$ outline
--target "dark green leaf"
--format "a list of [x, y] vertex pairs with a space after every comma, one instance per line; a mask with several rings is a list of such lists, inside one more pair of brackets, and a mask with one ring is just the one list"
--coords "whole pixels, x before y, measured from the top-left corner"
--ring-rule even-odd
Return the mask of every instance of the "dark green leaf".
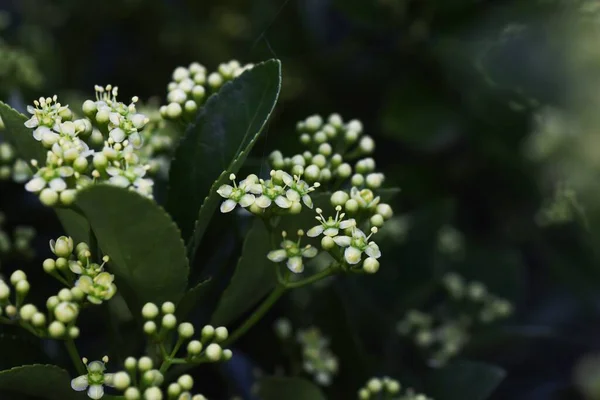
[[270, 60], [256, 66], [231, 82], [224, 85], [217, 94], [210, 97], [206, 105], [200, 112], [196, 122], [190, 126], [177, 149], [170, 170], [170, 187], [168, 196], [167, 209], [181, 229], [183, 239], [187, 241], [191, 256], [194, 253], [220, 200], [216, 190], [229, 180], [229, 175], [238, 171], [263, 129], [276, 104], [281, 86], [281, 66], [279, 60]]
[[259, 382], [258, 394], [262, 400], [325, 400], [326, 398], [319, 388], [312, 383], [304, 379], [298, 378], [272, 377], [264, 377]]
[[31, 364], [43, 362], [49, 362], [48, 358], [41, 348], [38, 341], [31, 340], [26, 336], [20, 336], [5, 334], [0, 334], [0, 369], [6, 369], [26, 364]]
[[55, 211], [62, 225], [65, 232], [68, 236], [72, 237], [75, 243], [84, 242], [88, 242], [90, 235], [90, 229], [89, 224], [84, 216], [71, 209], [63, 208], [55, 208]]
[[257, 219], [246, 237], [238, 264], [227, 289], [223, 292], [216, 309], [211, 319], [211, 323], [217, 325], [225, 325], [231, 322], [248, 310], [258, 301], [273, 289], [276, 283], [275, 264], [267, 259], [267, 254], [271, 249], [269, 234], [261, 221]]
[[488, 398], [504, 378], [506, 374], [504, 370], [496, 366], [483, 363], [461, 360], [457, 360], [440, 369], [433, 372], [429, 378], [427, 388], [427, 395], [438, 400], [484, 400]]
[[5, 130], [1, 132], [5, 137], [16, 149], [18, 156], [28, 162], [33, 159], [37, 160], [41, 164], [45, 163], [46, 156], [46, 151], [40, 142], [37, 141], [33, 138], [32, 129], [25, 127], [24, 124], [27, 120], [27, 117], [21, 114], [4, 103], [0, 101], [0, 114], [5, 126]]
[[131, 304], [132, 298], [127, 299], [134, 312], [140, 304], [149, 301], [160, 303], [164, 301], [178, 301], [182, 296], [186, 287], [189, 268], [185, 253], [185, 248], [176, 226], [165, 211], [153, 201], [126, 189], [105, 185], [96, 185], [82, 191], [77, 196], [76, 204], [87, 218], [103, 252], [111, 257], [109, 270], [116, 275], [116, 286], [123, 285], [135, 294], [138, 304]]
[[76, 392], [72, 389], [70, 384], [71, 378], [65, 370], [53, 365], [25, 365], [0, 372], [0, 390], [53, 400], [70, 400], [83, 399], [87, 398], [84, 392]]
[[185, 318], [193, 308], [200, 304], [210, 295], [211, 287], [211, 279], [209, 278], [199, 283], [194, 287], [188, 291], [187, 291], [178, 304], [176, 310], [176, 315], [178, 320]]

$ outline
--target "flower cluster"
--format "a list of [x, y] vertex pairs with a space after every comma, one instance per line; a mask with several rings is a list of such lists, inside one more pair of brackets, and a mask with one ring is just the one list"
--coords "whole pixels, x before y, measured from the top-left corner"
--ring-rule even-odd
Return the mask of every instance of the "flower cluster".
[[403, 319], [397, 324], [397, 330], [400, 335], [411, 337], [415, 344], [421, 348], [427, 355], [429, 363], [433, 366], [441, 366], [460, 352], [468, 342], [474, 331], [482, 324], [488, 324], [509, 316], [512, 311], [512, 306], [508, 301], [488, 293], [485, 285], [477, 281], [465, 282], [463, 278], [454, 273], [447, 273], [443, 279], [443, 286], [447, 296], [430, 314], [416, 310], [409, 310]]
[[152, 197], [153, 181], [145, 177], [148, 166], [141, 163], [139, 150], [143, 142], [141, 131], [149, 120], [146, 116], [137, 112], [135, 104], [138, 100], [135, 96], [129, 105], [117, 101], [118, 88], [109, 85], [105, 87], [96, 86], [96, 100], [87, 100], [81, 105], [86, 118], [75, 119], [71, 110], [57, 102], [57, 97], [44, 98], [34, 101], [34, 107], [28, 105], [28, 112], [33, 115], [24, 125], [33, 129], [33, 137], [40, 142], [48, 150], [44, 165], [38, 168], [43, 160], [32, 160], [32, 164], [37, 170], [34, 176], [25, 186], [28, 191], [38, 193], [41, 201], [50, 207], [57, 204], [68, 205], [73, 203], [77, 191], [93, 183], [103, 182], [137, 191], [145, 196]]
[[300, 243], [304, 233], [301, 229], [297, 232], [298, 238], [294, 243], [294, 241], [287, 239], [287, 232], [283, 230], [282, 234], [283, 240], [280, 245], [281, 249], [272, 250], [267, 254], [267, 258], [272, 261], [277, 263], [285, 261], [289, 270], [295, 273], [302, 273], [304, 270], [303, 258], [312, 258], [317, 255], [318, 251], [315, 247], [308, 245], [301, 247]]
[[358, 400], [382, 400], [386, 399], [393, 400], [434, 400], [424, 395], [415, 393], [413, 389], [407, 389], [401, 394], [401, 386], [398, 381], [389, 377], [384, 377], [382, 378], [371, 378], [363, 388], [359, 389], [358, 394]]
[[160, 112], [164, 119], [189, 121], [193, 119], [197, 111], [204, 103], [209, 96], [219, 90], [225, 82], [232, 80], [240, 75], [246, 70], [252, 68], [253, 64], [249, 64], [242, 66], [236, 59], [225, 63], [220, 64], [215, 72], [209, 74], [204, 66], [196, 62], [192, 63], [187, 68], [182, 66], [176, 68], [172, 75], [172, 80], [167, 87], [168, 93], [167, 98], [168, 104], [160, 107]]
[[[178, 323], [175, 313], [175, 305], [170, 302], [165, 302], [159, 307], [153, 303], [146, 303], [142, 309], [142, 317], [147, 320], [144, 325], [144, 331], [154, 342], [160, 342], [161, 349], [165, 358], [171, 360], [176, 358], [178, 353], [186, 342], [184, 361], [191, 363], [216, 362], [231, 360], [233, 354], [231, 350], [222, 348], [221, 344], [226, 341], [229, 335], [228, 331], [226, 327], [214, 327], [208, 324], [202, 328], [198, 339], [192, 339], [196, 333], [194, 327], [191, 323], [187, 322]], [[177, 333], [177, 340], [174, 347], [168, 352], [163, 343], [167, 334], [176, 329]]]
[[92, 255], [88, 245], [83, 242], [74, 246], [73, 238], [62, 236], [55, 240], [50, 241], [50, 247], [57, 259], [49, 258], [43, 262], [44, 271], [67, 285], [75, 278], [74, 288], [82, 293], [87, 301], [94, 304], [99, 304], [112, 298], [117, 290], [114, 280], [114, 275], [105, 271], [105, 265], [109, 260], [109, 256], [104, 256], [102, 265], [91, 261]]
[[[24, 88], [37, 88], [43, 83], [43, 77], [37, 64], [33, 56], [22, 49], [11, 46], [4, 40], [0, 37], [0, 88], [7, 88], [13, 87]], [[0, 26], [0, 30], [2, 30], [3, 26]]]
[[32, 174], [31, 168], [29, 166], [24, 160], [17, 158], [13, 146], [6, 142], [2, 142], [0, 145], [0, 180], [6, 180], [11, 179], [17, 183], [23, 183], [31, 178]]
[[88, 397], [96, 400], [102, 398], [104, 394], [104, 386], [112, 387], [120, 390], [124, 390], [129, 386], [131, 379], [128, 373], [121, 371], [114, 373], [105, 373], [106, 367], [105, 363], [108, 363], [108, 357], [104, 356], [102, 361], [93, 361], [89, 363], [87, 359], [83, 357], [82, 362], [86, 367], [87, 373], [71, 380], [71, 388], [76, 391], [83, 391], [87, 389]]
[[297, 342], [301, 345], [302, 349], [303, 363], [303, 367], [306, 372], [312, 375], [315, 381], [321, 385], [326, 386], [330, 385], [333, 377], [338, 371], [338, 359], [331, 351], [329, 347], [329, 339], [323, 336], [320, 330], [314, 326], [306, 329], [298, 331], [296, 337]]
[[224, 184], [216, 192], [226, 200], [221, 205], [221, 212], [226, 213], [232, 211], [238, 205], [260, 216], [268, 210], [272, 213], [285, 213], [298, 214], [302, 209], [302, 204], [312, 209], [313, 203], [309, 194], [321, 185], [317, 182], [312, 187], [297, 175], [293, 176], [282, 170], [271, 170], [270, 175], [271, 179], [266, 180], [260, 179], [255, 174], [251, 174], [237, 184], [235, 174], [230, 174], [229, 178], [234, 186]]

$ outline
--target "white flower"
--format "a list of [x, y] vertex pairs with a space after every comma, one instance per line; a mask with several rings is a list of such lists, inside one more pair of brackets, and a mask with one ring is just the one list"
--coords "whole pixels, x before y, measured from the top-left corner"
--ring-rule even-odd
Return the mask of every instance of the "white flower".
[[301, 199], [307, 207], [312, 208], [313, 204], [312, 200], [308, 194], [313, 191], [320, 186], [320, 182], [316, 182], [312, 187], [306, 182], [296, 175], [293, 177], [286, 172], [280, 170], [282, 179], [286, 186], [290, 188], [286, 191], [286, 196], [289, 200], [293, 202], [297, 202]]
[[284, 239], [281, 244], [281, 249], [273, 250], [266, 255], [268, 259], [274, 262], [282, 262], [287, 260], [286, 266], [294, 273], [301, 273], [304, 269], [303, 258], [312, 258], [316, 256], [318, 252], [316, 248], [310, 245], [301, 248], [300, 243], [303, 233], [300, 229], [298, 233], [299, 238], [297, 242], [285, 239], [287, 235], [285, 231], [281, 233]]
[[369, 242], [370, 237], [377, 232], [377, 228], [373, 227], [369, 236], [366, 236], [364, 232], [354, 226], [352, 234], [352, 237], [346, 236], [337, 236], [333, 238], [334, 242], [341, 247], [345, 247], [344, 258], [348, 264], [357, 264], [361, 261], [363, 252], [368, 256], [376, 259], [380, 257], [381, 253], [377, 244], [373, 241]]
[[335, 218], [330, 217], [326, 220], [322, 213], [321, 209], [317, 207], [316, 211], [319, 215], [315, 217], [320, 223], [320, 224], [308, 230], [307, 236], [312, 237], [316, 237], [323, 233], [326, 236], [334, 237], [338, 235], [340, 229], [345, 229], [356, 226], [356, 221], [353, 219], [343, 220], [345, 213], [340, 213], [342, 207], [338, 205], [335, 209], [336, 213]]
[[[71, 386], [74, 391], [81, 391], [88, 389], [87, 394], [92, 399], [99, 399], [103, 397], [104, 393], [103, 385], [114, 387], [113, 382], [114, 374], [105, 374], [105, 363], [101, 361], [94, 361], [86, 365], [88, 373], [75, 378], [71, 382]], [[104, 357], [104, 362], [108, 361], [108, 357]], [[84, 359], [84, 363], [86, 363], [87, 359]]]
[[25, 185], [25, 189], [30, 192], [37, 193], [41, 191], [41, 190], [45, 188], [47, 183], [45, 179], [40, 176], [35, 176]]
[[375, 197], [373, 193], [370, 189], [363, 189], [359, 191], [357, 187], [352, 187], [350, 194], [351, 199], [354, 199], [358, 204], [360, 208], [367, 209], [375, 208], [380, 202], [380, 197], [378, 196]]
[[248, 207], [254, 203], [256, 199], [254, 193], [258, 194], [262, 191], [262, 187], [256, 183], [259, 179], [254, 175], [250, 175], [245, 180], [241, 181], [239, 187], [235, 181], [236, 178], [234, 174], [230, 174], [230, 179], [233, 183], [234, 187], [226, 184], [221, 186], [217, 191], [220, 196], [226, 199], [221, 205], [220, 209], [222, 213], [226, 213], [232, 211], [238, 203], [243, 208]]

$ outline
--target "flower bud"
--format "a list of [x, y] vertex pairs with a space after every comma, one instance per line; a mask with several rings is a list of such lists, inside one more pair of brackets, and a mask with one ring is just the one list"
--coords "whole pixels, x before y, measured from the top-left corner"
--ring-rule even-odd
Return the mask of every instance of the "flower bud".
[[68, 268], [68, 261], [66, 258], [60, 257], [56, 259], [55, 264], [57, 269], [61, 271], [66, 271]]
[[233, 354], [231, 350], [229, 349], [224, 349], [222, 354], [222, 358], [224, 361], [228, 361], [232, 358]]
[[54, 309], [54, 314], [56, 319], [61, 322], [67, 324], [73, 321], [77, 318], [78, 314], [78, 307], [74, 304], [67, 301], [63, 301], [57, 305]]
[[215, 341], [221, 342], [226, 340], [228, 337], [228, 331], [226, 327], [217, 327], [215, 330]]
[[320, 171], [319, 180], [319, 181], [323, 182], [327, 182], [331, 180], [332, 176], [331, 172], [329, 168], [324, 168]]
[[310, 144], [312, 140], [310, 135], [305, 133], [304, 133], [300, 135], [300, 139], [299, 139], [301, 144], [308, 145]]
[[385, 220], [389, 220], [393, 215], [393, 211], [390, 205], [383, 203], [377, 205], [376, 212], [382, 216]]
[[113, 384], [116, 389], [122, 391], [129, 387], [131, 383], [131, 380], [129, 374], [123, 371], [122, 371], [115, 373], [113, 379]]
[[320, 168], [322, 168], [326, 167], [327, 163], [326, 157], [321, 154], [316, 154], [318, 155], [313, 156], [311, 162], [313, 164]]
[[324, 156], [329, 156], [331, 155], [333, 150], [331, 145], [328, 143], [323, 143], [319, 145], [318, 150], [319, 153]]
[[151, 303], [149, 302], [144, 305], [142, 309], [142, 316], [146, 319], [153, 319], [157, 317], [159, 313], [159, 310], [155, 303]]
[[161, 307], [162, 312], [165, 314], [173, 314], [175, 311], [175, 307], [174, 303], [170, 302], [164, 302]]
[[307, 131], [311, 132], [315, 132], [319, 129], [320, 129], [323, 123], [323, 120], [321, 116], [317, 115], [312, 115], [306, 119], [305, 124], [304, 126]]
[[77, 157], [73, 163], [73, 167], [77, 172], [84, 173], [87, 168], [89, 164], [88, 160], [84, 157], [79, 156], [81, 157]]
[[197, 112], [198, 108], [197, 103], [193, 100], [189, 100], [185, 102], [184, 107], [186, 113], [190, 114], [194, 114]]
[[346, 142], [346, 143], [351, 144], [355, 142], [358, 138], [360, 134], [358, 131], [349, 129], [349, 130], [346, 131], [344, 138]]
[[171, 383], [168, 387], [167, 392], [170, 398], [172, 397], [175, 398], [181, 394], [182, 390], [181, 386], [179, 384], [175, 383]]
[[60, 338], [64, 336], [66, 332], [66, 330], [65, 325], [61, 322], [57, 321], [53, 321], [48, 327], [48, 332], [51, 338]]
[[366, 273], [373, 274], [377, 272], [379, 268], [380, 264], [379, 261], [374, 258], [370, 257], [369, 257], [364, 260], [363, 265], [363, 269]]
[[332, 114], [328, 117], [328, 124], [332, 126], [337, 129], [339, 129], [342, 127], [343, 123], [342, 119], [340, 115], [336, 113]]
[[349, 213], [354, 213], [358, 211], [359, 206], [357, 201], [353, 199], [349, 199], [345, 204], [344, 206], [346, 211]]
[[54, 272], [56, 267], [56, 264], [54, 260], [49, 258], [43, 261], [43, 268], [45, 272], [50, 274]]
[[379, 214], [374, 214], [370, 219], [370, 224], [373, 226], [378, 227], [382, 227], [384, 223], [384, 217]]
[[0, 301], [5, 301], [9, 298], [10, 294], [10, 287], [7, 285], [6, 285], [4, 281], [0, 280]]
[[153, 368], [153, 364], [152, 360], [148, 357], [146, 356], [142, 356], [138, 361], [138, 367], [141, 372], [145, 372], [150, 370]]
[[334, 192], [331, 196], [330, 201], [331, 203], [334, 207], [339, 206], [344, 206], [345, 204], [349, 199], [349, 195], [347, 192], [339, 190], [341, 191], [339, 191]]
[[157, 328], [156, 323], [152, 321], [146, 321], [144, 324], [143, 328], [144, 332], [148, 335], [152, 335], [156, 332]]
[[321, 247], [325, 250], [330, 250], [335, 247], [335, 243], [333, 239], [329, 236], [323, 236], [321, 240]]
[[182, 113], [182, 108], [180, 104], [178, 103], [172, 102], [167, 106], [166, 111], [166, 115], [167, 117], [172, 119], [176, 119], [180, 117]]
[[70, 257], [73, 251], [74, 244], [72, 238], [64, 236], [60, 236], [56, 241], [50, 241], [50, 246], [53, 253], [59, 257], [62, 257], [66, 258]]
[[81, 301], [85, 298], [86, 294], [83, 290], [78, 287], [74, 287], [70, 289], [72, 296], [72, 298], [76, 301]]
[[313, 141], [318, 144], [322, 144], [327, 142], [328, 138], [326, 133], [322, 131], [319, 131], [314, 134]]
[[27, 321], [31, 320], [31, 319], [35, 313], [36, 314], [38, 310], [37, 309], [34, 305], [30, 304], [24, 304], [19, 311], [20, 316], [22, 320]]
[[7, 305], [5, 308], [5, 312], [8, 317], [10, 318], [14, 318], [17, 316], [18, 312], [17, 308], [13, 305]]
[[213, 338], [215, 331], [214, 327], [210, 325], [207, 325], [202, 328], [201, 335], [202, 341], [209, 341]]
[[93, 159], [93, 164], [96, 169], [100, 170], [104, 170], [108, 165], [108, 159], [106, 155], [102, 153], [95, 153]]
[[358, 395], [359, 400], [369, 400], [370, 398], [370, 393], [368, 389], [364, 388], [363, 388], [359, 390]]
[[58, 294], [58, 299], [64, 302], [67, 302], [72, 301], [73, 297], [72, 293], [69, 289], [65, 288], [64, 288], [60, 290]]
[[141, 399], [141, 397], [139, 389], [134, 387], [130, 387], [125, 390], [124, 395], [125, 399], [128, 400], [137, 400]]
[[31, 321], [31, 323], [36, 327], [41, 327], [45, 326], [46, 322], [46, 317], [43, 313], [39, 312], [37, 312], [32, 316]]
[[320, 169], [317, 165], [311, 164], [305, 168], [304, 175], [305, 178], [309, 181], [314, 182], [318, 180], [320, 175]]
[[10, 277], [10, 281], [13, 286], [17, 284], [19, 282], [25, 280], [27, 280], [27, 277], [25, 273], [21, 270], [17, 270], [13, 272]]
[[156, 387], [148, 387], [144, 392], [144, 399], [147, 400], [162, 400], [163, 398], [162, 392], [161, 392], [160, 388]]
[[343, 179], [349, 178], [352, 173], [352, 167], [347, 163], [342, 163], [337, 167], [336, 172], [339, 177]]
[[177, 320], [174, 314], [167, 314], [163, 316], [162, 321], [162, 326], [166, 329], [174, 329], [177, 323]]
[[366, 176], [366, 182], [367, 186], [373, 189], [377, 189], [377, 188], [381, 187], [382, 184], [384, 179], [384, 175], [380, 173], [371, 173]]
[[382, 389], [383, 388], [381, 380], [376, 378], [373, 378], [367, 382], [367, 387], [371, 393], [379, 393]]
[[300, 202], [293, 202], [291, 206], [287, 209], [290, 214], [295, 215], [299, 214], [302, 210], [302, 206]]
[[59, 298], [56, 296], [52, 296], [47, 299], [46, 306], [49, 311], [52, 311], [60, 302]]
[[298, 176], [302, 176], [304, 173], [304, 167], [301, 165], [294, 165], [291, 170], [292, 174]]
[[194, 334], [194, 328], [192, 324], [188, 322], [185, 322], [178, 325], [178, 332], [179, 336], [186, 339], [191, 338]]
[[79, 327], [73, 326], [69, 328], [68, 334], [71, 339], [75, 339], [79, 337], [80, 333]]
[[95, 115], [97, 111], [97, 107], [95, 102], [91, 100], [87, 100], [83, 103], [82, 108], [82, 110], [85, 115], [90, 118], [91, 118]]
[[187, 351], [191, 356], [195, 356], [200, 354], [203, 348], [203, 346], [201, 342], [197, 340], [193, 340], [188, 343], [187, 347]]
[[177, 381], [177, 382], [181, 387], [183, 390], [188, 391], [192, 389], [193, 385], [193, 380], [191, 376], [187, 374], [180, 376]]
[[213, 344], [208, 345], [205, 351], [206, 357], [211, 361], [219, 361], [221, 358], [222, 354], [222, 350], [221, 346], [215, 343], [211, 343]]
[[57, 202], [59, 198], [59, 197], [58, 193], [51, 189], [48, 188], [41, 190], [39, 198], [42, 203], [43, 204], [47, 206], [54, 206]]
[[107, 125], [110, 119], [110, 111], [107, 109], [102, 109], [97, 112], [95, 116], [96, 122], [100, 125]]
[[369, 136], [366, 136], [362, 137], [359, 143], [359, 146], [362, 152], [365, 153], [369, 154], [373, 152], [375, 148], [375, 143], [373, 139]]
[[15, 285], [15, 289], [18, 295], [25, 297], [29, 292], [30, 288], [30, 286], [29, 282], [25, 280], [21, 280]]
[[362, 186], [364, 183], [364, 176], [361, 174], [354, 174], [351, 179], [351, 184], [354, 186]]

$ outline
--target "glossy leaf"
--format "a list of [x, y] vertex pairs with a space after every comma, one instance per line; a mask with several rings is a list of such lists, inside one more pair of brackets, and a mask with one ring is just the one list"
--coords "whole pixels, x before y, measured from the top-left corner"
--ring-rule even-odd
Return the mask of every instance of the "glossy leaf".
[[461, 360], [452, 362], [439, 370], [435, 370], [431, 375], [428, 381], [427, 390], [427, 394], [437, 400], [484, 400], [488, 398], [501, 382], [504, 378], [506, 374], [502, 368], [484, 363]]
[[66, 235], [72, 237], [75, 243], [84, 242], [88, 242], [90, 235], [90, 227], [85, 217], [72, 209], [62, 208], [55, 208], [55, 211]]
[[298, 378], [272, 377], [264, 377], [259, 382], [258, 394], [262, 400], [325, 400], [326, 398], [319, 388], [314, 384], [304, 379]]
[[192, 255], [197, 247], [221, 199], [215, 190], [229, 181], [229, 175], [238, 171], [265, 126], [278, 98], [281, 84], [281, 66], [279, 60], [272, 60], [259, 64], [239, 77], [223, 86], [218, 93], [210, 97], [205, 107], [201, 110], [195, 123], [190, 126], [176, 151], [170, 170], [170, 187], [168, 196], [167, 209], [177, 223]]
[[211, 287], [211, 279], [209, 278], [199, 283], [184, 294], [177, 306], [176, 311], [176, 315], [179, 320], [184, 318], [188, 315], [191, 310], [200, 305], [202, 305], [203, 301], [210, 295]]
[[7, 334], [0, 334], [0, 369], [6, 369], [26, 364], [31, 364], [50, 361], [40, 346], [39, 341], [31, 339], [24, 335], [19, 336]]
[[[152, 200], [143, 197], [135, 192], [120, 188], [106, 185], [96, 185], [80, 192], [75, 203], [87, 218], [103, 252], [111, 257], [108, 270], [116, 276], [115, 282], [118, 288], [122, 285], [134, 293], [139, 303], [150, 301], [157, 303], [165, 301], [178, 301], [182, 296], [186, 287], [189, 268], [184, 246], [177, 227], [166, 212]], [[131, 298], [127, 295], [129, 304], [134, 310], [141, 304], [131, 304]]]
[[257, 219], [247, 235], [242, 249], [242, 253], [234, 273], [227, 288], [222, 295], [211, 319], [211, 323], [217, 325], [225, 325], [233, 321], [247, 311], [274, 288], [276, 283], [275, 264], [267, 259], [267, 255], [271, 248], [269, 235], [261, 220]]
[[75, 392], [71, 387], [71, 378], [65, 370], [53, 365], [44, 365], [37, 364], [21, 366], [2, 371], [0, 371], [0, 390], [51, 400], [74, 400], [87, 398], [84, 392]]
[[46, 151], [40, 142], [36, 141], [33, 137], [32, 133], [32, 129], [28, 128], [24, 125], [28, 118], [10, 107], [6, 104], [0, 101], [0, 116], [5, 126], [5, 130], [0, 133], [16, 148], [17, 154], [27, 162], [33, 159], [37, 160], [41, 164], [45, 164], [46, 155]]

